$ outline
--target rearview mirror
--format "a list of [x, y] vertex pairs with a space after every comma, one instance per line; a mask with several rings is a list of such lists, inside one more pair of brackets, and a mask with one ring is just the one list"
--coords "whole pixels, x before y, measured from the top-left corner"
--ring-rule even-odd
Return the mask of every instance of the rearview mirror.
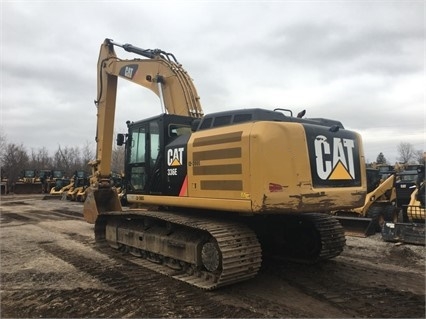
[[125, 138], [124, 134], [119, 133], [118, 135], [117, 133], [117, 137], [116, 142], [118, 146], [122, 146], [124, 143]]

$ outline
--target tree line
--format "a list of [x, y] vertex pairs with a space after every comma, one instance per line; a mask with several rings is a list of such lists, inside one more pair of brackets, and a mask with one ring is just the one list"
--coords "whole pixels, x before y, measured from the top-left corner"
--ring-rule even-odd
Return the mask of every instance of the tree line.
[[[58, 170], [64, 172], [66, 177], [72, 177], [75, 171], [84, 171], [90, 175], [91, 173], [91, 167], [87, 164], [95, 158], [96, 150], [88, 143], [82, 146], [63, 146], [59, 145], [57, 150], [51, 156], [45, 147], [35, 150], [28, 151], [23, 144], [8, 143], [4, 134], [0, 134], [0, 153], [1, 179], [7, 178], [9, 183], [15, 183], [22, 175], [23, 170]], [[124, 147], [114, 146], [112, 158], [112, 172], [121, 174], [124, 170]]]
[[[416, 150], [414, 146], [410, 143], [406, 142], [402, 142], [397, 145], [398, 160], [400, 164], [421, 164], [425, 165], [426, 156], [424, 150]], [[388, 162], [384, 154], [381, 151], [376, 158], [376, 164], [393, 164]]]

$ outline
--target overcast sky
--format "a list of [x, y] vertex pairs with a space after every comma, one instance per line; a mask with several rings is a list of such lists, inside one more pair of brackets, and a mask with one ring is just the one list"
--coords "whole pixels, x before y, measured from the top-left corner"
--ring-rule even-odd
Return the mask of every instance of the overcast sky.
[[[289, 108], [296, 112], [306, 108], [306, 117], [322, 117], [340, 120], [346, 128], [362, 133], [367, 161], [374, 161], [381, 151], [392, 164], [398, 159], [397, 146], [401, 141], [411, 143], [418, 150], [425, 150], [425, 1], [119, 1], [1, 1], [1, 128], [9, 143], [23, 144], [29, 151], [46, 147], [52, 155], [61, 146], [82, 147], [88, 143], [95, 149], [96, 109], [93, 102], [96, 97], [96, 71], [99, 48], [106, 37], [146, 49], [158, 48], [173, 53], [194, 80], [205, 113], [240, 108], [262, 107], [268, 109]], [[120, 79], [119, 84], [115, 132], [125, 132], [125, 120], [134, 121], [159, 114], [162, 110], [157, 96], [145, 88]], [[127, 53], [116, 48], [118, 57], [134, 58]]]

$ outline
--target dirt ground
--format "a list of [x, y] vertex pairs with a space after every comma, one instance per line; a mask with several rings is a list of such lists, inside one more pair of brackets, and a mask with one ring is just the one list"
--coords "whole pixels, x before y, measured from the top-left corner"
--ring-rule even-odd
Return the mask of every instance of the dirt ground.
[[200, 290], [189, 285], [153, 271], [137, 258], [106, 247], [95, 245], [92, 225], [82, 219], [82, 203], [57, 200], [42, 200], [40, 196], [1, 196], [0, 208], [1, 264], [1, 318], [23, 318], [48, 317], [52, 318], [149, 317], [249, 318], [282, 317], [305, 318], [425, 318], [425, 247], [421, 246], [395, 244], [383, 242], [380, 234], [365, 238], [347, 237], [347, 245], [343, 253], [335, 259], [316, 265], [305, 265], [266, 259], [257, 278], [210, 292]]

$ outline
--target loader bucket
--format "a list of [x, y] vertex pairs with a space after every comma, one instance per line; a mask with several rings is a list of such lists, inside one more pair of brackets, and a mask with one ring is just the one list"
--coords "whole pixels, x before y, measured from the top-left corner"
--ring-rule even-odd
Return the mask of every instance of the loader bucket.
[[358, 237], [367, 237], [376, 233], [377, 225], [377, 221], [373, 221], [373, 218], [356, 217], [338, 216], [334, 216], [341, 224], [345, 231], [345, 235], [349, 236]]
[[100, 189], [94, 189], [90, 187], [87, 190], [87, 195], [84, 204], [83, 212], [84, 218], [88, 223], [95, 223], [98, 216], [99, 215], [105, 212], [112, 211], [122, 211], [122, 207], [117, 193], [114, 189], [110, 188]]
[[417, 245], [421, 245], [425, 246], [425, 223], [398, 223], [386, 222], [383, 228], [382, 233], [382, 237], [384, 241], [391, 242], [400, 242], [404, 243]]
[[43, 196], [43, 200], [60, 200], [62, 196], [60, 195], [49, 195], [51, 194]]
[[41, 194], [42, 192], [42, 186], [41, 184], [27, 183], [16, 183], [13, 188], [13, 193], [16, 194]]

